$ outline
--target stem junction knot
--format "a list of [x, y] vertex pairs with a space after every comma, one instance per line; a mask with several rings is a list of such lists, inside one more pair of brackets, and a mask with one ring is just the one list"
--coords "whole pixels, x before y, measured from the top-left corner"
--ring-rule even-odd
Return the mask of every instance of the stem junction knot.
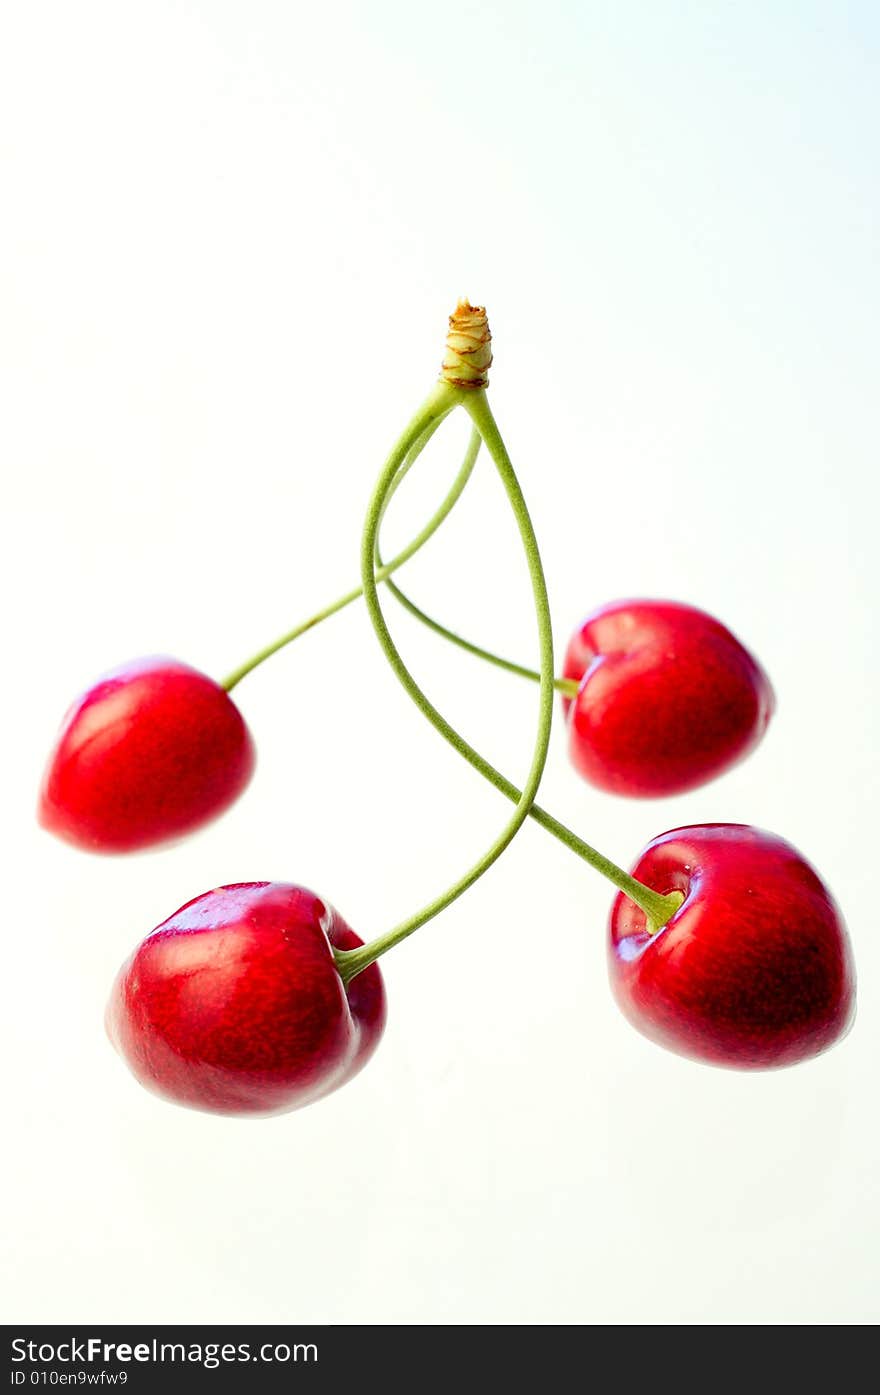
[[460, 300], [454, 312], [449, 318], [449, 328], [440, 379], [455, 387], [466, 389], [485, 389], [488, 384], [488, 370], [492, 363], [491, 336], [485, 309], [479, 306], [473, 306], [466, 300]]

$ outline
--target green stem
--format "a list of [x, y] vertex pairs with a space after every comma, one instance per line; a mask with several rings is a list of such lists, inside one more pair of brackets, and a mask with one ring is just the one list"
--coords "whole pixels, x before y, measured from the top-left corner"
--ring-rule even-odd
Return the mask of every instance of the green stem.
[[[538, 671], [504, 658], [466, 639], [427, 614], [395, 583], [389, 580], [386, 588], [403, 607], [424, 625], [451, 643], [501, 669], [536, 682], [540, 682], [540, 675]], [[580, 685], [576, 679], [554, 678], [554, 689], [567, 697], [577, 697]], [[382, 564], [380, 555], [378, 562], [381, 570]]]
[[[474, 427], [464, 461], [445, 500], [425, 526], [407, 546], [388, 563], [383, 562], [377, 547], [375, 575], [377, 582], [385, 582], [397, 601], [425, 626], [456, 646], [499, 668], [537, 683], [541, 681], [539, 671], [504, 658], [466, 639], [427, 614], [389, 578], [414, 556], [435, 533], [459, 499], [473, 470], [481, 439]], [[360, 598], [364, 587], [357, 586], [288, 631], [242, 664], [223, 680], [221, 685], [228, 693], [245, 677], [268, 659], [307, 632]], [[394, 478], [386, 499], [386, 507], [404, 478], [444, 419], [434, 419], [421, 438], [414, 445]], [[554, 678], [554, 688], [565, 696], [576, 697], [580, 688], [576, 679]]]
[[[496, 465], [516, 519], [528, 566], [533, 593], [540, 648], [540, 677], [538, 721], [531, 765], [522, 791], [518, 793], [515, 811], [485, 853], [449, 888], [385, 934], [354, 950], [334, 952], [344, 983], [445, 909], [479, 879], [505, 851], [529, 815], [542, 776], [548, 750], [553, 712], [553, 657], [551, 617], [542, 565], [532, 523], [510, 459], [493, 419], [483, 390], [469, 393], [440, 384], [409, 428], [409, 434], [424, 430], [424, 413], [436, 411], [437, 396], [452, 394], [465, 404]], [[384, 467], [369, 507], [362, 540], [362, 580], [366, 605], [380, 644], [390, 664], [428, 719], [444, 728], [448, 725], [413, 681], [393, 641], [385, 621], [374, 576], [376, 545], [385, 500], [413, 439], [405, 432]], [[480, 410], [474, 411], [472, 398], [480, 398]]]
[[[402, 551], [376, 572], [376, 582], [383, 582], [420, 550], [439, 528], [459, 499], [471, 475], [480, 447], [480, 433], [474, 427], [464, 460], [449, 492], [440, 507], [425, 526]], [[273, 655], [308, 631], [360, 598], [363, 593], [363, 586], [357, 586], [274, 641], [233, 671], [221, 684], [228, 693], [247, 675]], [[453, 404], [430, 422], [421, 436], [413, 444], [391, 485], [386, 500], [386, 505], [404, 477], [453, 406]]]
[[[520, 810], [524, 794], [471, 746], [431, 703], [405, 665], [390, 636], [376, 588], [368, 585], [366, 571], [364, 592], [372, 620], [387, 658], [405, 690], [434, 727], [462, 757]], [[530, 817], [609, 881], [643, 911], [652, 934], [664, 925], [681, 903], [681, 893], [661, 894], [646, 886], [610, 860], [533, 801], [527, 812]], [[346, 983], [376, 958], [415, 929], [416, 925], [405, 922], [393, 932], [355, 950], [334, 952], [340, 972]], [[462, 399], [497, 464], [498, 448], [506, 455], [483, 391]], [[384, 473], [392, 475], [393, 454]], [[437, 906], [425, 918], [437, 913], [443, 907]], [[548, 684], [541, 687], [545, 696]]]

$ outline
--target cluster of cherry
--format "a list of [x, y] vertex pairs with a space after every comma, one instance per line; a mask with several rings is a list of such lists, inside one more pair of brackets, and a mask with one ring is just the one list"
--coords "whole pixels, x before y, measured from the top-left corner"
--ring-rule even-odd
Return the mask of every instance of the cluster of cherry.
[[[683, 792], [719, 775], [754, 749], [774, 712], [773, 690], [762, 668], [727, 628], [701, 610], [679, 603], [638, 600], [606, 605], [589, 616], [568, 645], [562, 676], [554, 674], [550, 619], [539, 553], [522, 493], [485, 395], [492, 349], [484, 310], [461, 302], [451, 319], [441, 380], [395, 444], [366, 513], [359, 586], [256, 655], [221, 684], [176, 659], [148, 658], [127, 664], [98, 680], [68, 711], [46, 770], [39, 800], [39, 819], [51, 832], [90, 852], [125, 853], [179, 838], [222, 813], [244, 790], [255, 766], [254, 742], [229, 693], [247, 673], [315, 624], [362, 595], [381, 646], [406, 690], [445, 739], [516, 806], [507, 824], [485, 854], [447, 891], [398, 926], [365, 945], [327, 902], [298, 885], [266, 882], [219, 887], [190, 901], [146, 937], [120, 969], [107, 1009], [108, 1035], [139, 1081], [177, 1103], [224, 1113], [272, 1114], [312, 1102], [351, 1078], [370, 1057], [381, 1035], [387, 1007], [377, 959], [465, 892], [505, 849], [529, 816], [618, 887], [610, 919], [609, 958], [612, 989], [625, 1015], [645, 1035], [676, 1052], [719, 1065], [756, 1069], [792, 1064], [822, 1051], [846, 1034], [854, 1015], [855, 974], [845, 923], [829, 891], [798, 852], [780, 838], [750, 826], [718, 824], [678, 828], [653, 839], [627, 874], [534, 802], [548, 749], [554, 693], [562, 694], [573, 766], [593, 785], [620, 796], [653, 797]], [[482, 445], [496, 466], [517, 520], [532, 581], [542, 654], [538, 671], [501, 658], [459, 637], [422, 612], [390, 578], [440, 526], [464, 488]], [[532, 767], [520, 791], [451, 728], [417, 685], [392, 641], [378, 594], [381, 585], [445, 638], [538, 684], [541, 696]], [[467, 457], [443, 505], [412, 543], [387, 564], [378, 549], [381, 520], [392, 493], [445, 417], [461, 406], [473, 420]]]

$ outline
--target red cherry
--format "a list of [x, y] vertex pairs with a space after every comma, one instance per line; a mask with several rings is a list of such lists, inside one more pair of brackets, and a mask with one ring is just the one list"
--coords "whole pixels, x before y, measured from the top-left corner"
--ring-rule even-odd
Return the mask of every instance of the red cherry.
[[179, 837], [221, 814], [248, 784], [255, 764], [255, 746], [239, 711], [223, 688], [211, 678], [172, 658], [150, 657], [132, 661], [103, 676], [75, 702], [66, 715], [45, 773], [39, 797], [38, 818], [45, 828], [77, 846], [95, 852], [128, 852]]
[[294, 885], [265, 882], [223, 886], [187, 903], [143, 940], [117, 975], [107, 1010], [107, 1034], [138, 1080], [149, 1089], [177, 1103], [211, 1112], [262, 1114], [285, 1112], [315, 1101], [349, 1080], [366, 1063], [381, 1037], [387, 1011], [379, 966], [372, 964], [344, 986], [331, 949], [353, 949], [363, 943], [332, 908], [308, 890]]
[[813, 869], [791, 845], [772, 834], [744, 825], [711, 824], [676, 829], [654, 838], [632, 869], [634, 877], [660, 893], [680, 892], [685, 899], [666, 924], [652, 935], [643, 912], [620, 893], [611, 912], [609, 960], [612, 989], [625, 1017], [645, 1035], [674, 1052], [718, 1065], [748, 1069], [791, 1065], [822, 1052], [846, 1034], [855, 1012], [855, 971], [846, 926], [836, 903]]
[[762, 738], [775, 707], [774, 693], [763, 669], [728, 629], [703, 611], [675, 602], [637, 600], [612, 603], [592, 613], [573, 636], [565, 656], [564, 675], [581, 682], [577, 698], [564, 700], [569, 722], [569, 748], [573, 764], [584, 777], [598, 787], [617, 794], [641, 797], [660, 796], [683, 792], [717, 776], [745, 757]]

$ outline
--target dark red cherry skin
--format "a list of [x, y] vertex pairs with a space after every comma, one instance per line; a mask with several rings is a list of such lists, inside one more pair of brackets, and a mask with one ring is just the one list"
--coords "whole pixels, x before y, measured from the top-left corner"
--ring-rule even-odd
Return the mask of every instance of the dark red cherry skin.
[[565, 700], [571, 761], [582, 776], [606, 792], [635, 797], [656, 797], [684, 792], [720, 775], [751, 752], [763, 736], [776, 705], [772, 688], [764, 670], [729, 630], [705, 612], [675, 601], [627, 600], [606, 605], [590, 614], [569, 642], [563, 674], [580, 682], [578, 697]]
[[160, 656], [137, 659], [107, 673], [73, 703], [66, 715], [45, 772], [39, 796], [38, 819], [46, 829], [79, 848], [94, 852], [121, 853], [143, 849], [183, 836], [221, 814], [243, 791], [255, 768], [255, 747], [241, 714], [224, 689], [211, 678], [176, 659]]
[[370, 965], [344, 987], [331, 950], [357, 948], [362, 942], [333, 908], [309, 890], [291, 884], [264, 882], [223, 886], [187, 903], [143, 940], [120, 970], [111, 993], [105, 1018], [110, 1039], [141, 1085], [175, 1103], [210, 1112], [259, 1115], [286, 1112], [315, 1101], [349, 1080], [367, 1062], [382, 1034], [386, 1014], [385, 991], [377, 964]]
[[846, 1035], [855, 1013], [855, 969], [847, 930], [838, 906], [813, 869], [790, 844], [770, 833], [744, 825], [711, 824], [675, 829], [652, 840], [632, 870], [635, 877], [659, 893], [681, 892], [685, 899], [664, 927], [651, 935], [643, 912], [621, 893], [615, 900], [610, 919], [609, 967], [613, 993], [625, 1016], [643, 1035], [677, 1053], [719, 1066], [753, 1069], [789, 1066], [821, 1053]]

